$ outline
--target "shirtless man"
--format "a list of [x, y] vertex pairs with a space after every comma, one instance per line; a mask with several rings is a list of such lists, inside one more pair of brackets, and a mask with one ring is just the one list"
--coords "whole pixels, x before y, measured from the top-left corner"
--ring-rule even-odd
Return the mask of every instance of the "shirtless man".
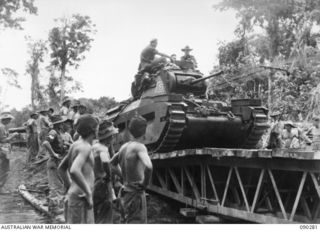
[[77, 131], [81, 136], [71, 147], [67, 156], [64, 158], [59, 166], [60, 175], [66, 188], [68, 189], [66, 199], [65, 211], [66, 223], [73, 224], [85, 223], [90, 224], [94, 224], [93, 201], [93, 194], [92, 194], [94, 183], [94, 158], [91, 150], [93, 141], [97, 137], [98, 123], [97, 119], [90, 115], [81, 116], [78, 121]]
[[124, 223], [147, 223], [147, 211], [145, 191], [150, 181], [153, 167], [150, 158], [149, 159], [147, 148], [141, 142], [145, 134], [147, 123], [143, 117], [135, 117], [130, 121], [129, 128], [130, 133], [132, 136], [132, 141], [128, 142], [122, 146], [117, 154], [112, 158], [111, 162], [114, 166], [120, 164], [124, 186], [120, 193], [124, 212]]
[[100, 123], [98, 137], [99, 135], [99, 142], [93, 145], [93, 149], [92, 147], [95, 163], [94, 167], [95, 179], [94, 192], [93, 196], [94, 208], [95, 223], [100, 224], [108, 224], [113, 222], [113, 211], [112, 204], [114, 193], [112, 186], [110, 162], [110, 158], [109, 149], [113, 144], [114, 135], [118, 133], [118, 129], [115, 128], [111, 122], [105, 120]]

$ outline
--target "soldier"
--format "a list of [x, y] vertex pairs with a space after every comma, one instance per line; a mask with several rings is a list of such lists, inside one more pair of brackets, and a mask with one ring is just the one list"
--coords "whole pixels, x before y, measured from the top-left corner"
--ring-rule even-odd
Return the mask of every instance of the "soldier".
[[193, 69], [197, 68], [197, 64], [196, 60], [194, 56], [190, 55], [190, 52], [194, 49], [192, 49], [188, 46], [187, 46], [184, 48], [180, 50], [183, 51], [185, 54], [180, 58], [182, 59], [180, 59], [182, 63], [185, 62], [191, 62], [193, 64], [193, 68], [191, 69]]
[[59, 171], [67, 191], [67, 199], [65, 207], [66, 207], [65, 211], [66, 223], [72, 224], [83, 223], [87, 223], [94, 224], [93, 201], [94, 173], [94, 160], [92, 152], [92, 148], [93, 140], [97, 138], [98, 126], [99, 124], [97, 119], [90, 115], [85, 115], [80, 117], [78, 121], [77, 132], [80, 134], [81, 138], [72, 145], [68, 154], [61, 163], [59, 167]]
[[69, 97], [65, 97], [62, 103], [62, 108], [61, 106], [60, 113], [58, 113], [62, 116], [68, 116], [70, 108], [71, 103], [71, 99]]
[[[79, 99], [78, 111], [79, 115], [75, 118], [73, 122], [73, 126], [75, 130], [76, 131], [77, 129], [77, 124], [78, 120], [81, 116], [89, 114], [93, 114], [93, 105], [89, 101], [85, 99], [81, 99], [80, 101]], [[76, 132], [75, 132], [73, 136], [73, 140], [75, 141], [79, 138], [79, 134]]]
[[123, 207], [124, 215], [123, 219], [125, 223], [147, 223], [147, 211], [145, 190], [150, 181], [153, 167], [146, 148], [142, 141], [146, 131], [147, 122], [144, 118], [139, 116], [140, 117], [134, 117], [130, 122], [129, 127], [129, 131], [132, 137], [132, 141], [125, 143], [127, 144], [122, 145], [118, 153], [112, 158], [111, 163], [116, 166], [119, 164], [121, 168], [124, 186], [120, 192], [120, 195]]
[[46, 154], [45, 150], [42, 146], [43, 143], [46, 139], [48, 135], [48, 133], [52, 127], [52, 124], [48, 116], [48, 109], [43, 107], [43, 108], [38, 111], [39, 115], [37, 122], [38, 122], [37, 126], [38, 130], [39, 138], [38, 144], [39, 142], [39, 150], [37, 158], [39, 159], [43, 158]]
[[49, 119], [48, 114], [48, 109], [44, 108], [43, 108], [39, 110], [38, 124], [39, 140], [41, 146], [43, 142], [44, 142], [47, 136], [49, 131], [52, 127], [52, 124]]
[[71, 145], [64, 135], [64, 124], [68, 122], [67, 117], [63, 117], [59, 115], [55, 115], [52, 119], [53, 125], [53, 129], [49, 133], [46, 139], [47, 140], [43, 142], [43, 146], [49, 155], [49, 159], [47, 162], [47, 172], [49, 184], [49, 210], [55, 214], [59, 214], [63, 213], [63, 196], [64, 190], [62, 182], [58, 174], [58, 166], [61, 159], [67, 154], [68, 150]]
[[77, 119], [78, 119], [80, 115], [79, 112], [78, 107], [79, 109], [80, 101], [78, 100], [73, 100], [71, 105], [72, 113], [69, 113], [73, 115], [72, 116], [70, 119], [72, 119], [74, 122], [76, 118]]
[[282, 146], [282, 141], [281, 136], [283, 128], [283, 125], [281, 121], [280, 122], [281, 115], [282, 114], [278, 111], [274, 111], [270, 116], [272, 120], [271, 122], [269, 138], [267, 148], [272, 149], [277, 148], [281, 148]]
[[298, 128], [294, 125], [292, 121], [289, 121], [284, 124], [284, 129], [282, 133], [282, 138], [284, 145], [283, 143], [284, 148], [288, 148], [297, 149], [301, 148], [301, 140], [306, 141], [304, 142], [308, 145], [311, 145], [312, 141]]
[[118, 129], [115, 128], [111, 122], [106, 121], [102, 121], [99, 126], [99, 133], [98, 131], [99, 142], [93, 145], [93, 149], [92, 147], [95, 163], [94, 169], [95, 175], [95, 181], [93, 198], [95, 223], [101, 224], [105, 224], [112, 223], [113, 219], [112, 203], [113, 199], [114, 192], [112, 187], [111, 174], [111, 169], [109, 164], [110, 160], [110, 154], [108, 148], [113, 145], [113, 136], [118, 133]]
[[172, 54], [170, 57], [170, 62], [171, 62], [175, 64], [177, 60], [177, 58], [176, 54]]
[[36, 112], [32, 112], [30, 115], [30, 119], [27, 121], [26, 125], [27, 135], [28, 153], [27, 162], [30, 162], [35, 159], [39, 151], [39, 137], [37, 125], [37, 120], [39, 116]]
[[[151, 70], [153, 66], [157, 65], [161, 62], [165, 62], [165, 61], [164, 57], [169, 58], [171, 57], [167, 55], [159, 52], [156, 48], [158, 43], [157, 39], [153, 39], [150, 41], [150, 45], [143, 49], [142, 53], [141, 51], [140, 60], [139, 71], [148, 70], [150, 69]], [[162, 59], [158, 59], [157, 60], [156, 55], [158, 55], [162, 57]]]
[[48, 117], [51, 123], [51, 121], [52, 117], [54, 113], [54, 110], [51, 106], [48, 110]]
[[0, 114], [0, 194], [3, 194], [8, 193], [3, 188], [7, 180], [10, 168], [10, 162], [8, 158], [9, 153], [10, 154], [11, 150], [10, 145], [10, 141], [19, 135], [18, 133], [14, 133], [10, 135], [8, 133], [7, 127], [10, 123], [14, 117], [8, 112], [4, 112]]
[[312, 118], [313, 126], [309, 129], [310, 130], [306, 133], [310, 135], [310, 139], [312, 140], [312, 149], [315, 150], [320, 150], [320, 118], [319, 116], [315, 116]]

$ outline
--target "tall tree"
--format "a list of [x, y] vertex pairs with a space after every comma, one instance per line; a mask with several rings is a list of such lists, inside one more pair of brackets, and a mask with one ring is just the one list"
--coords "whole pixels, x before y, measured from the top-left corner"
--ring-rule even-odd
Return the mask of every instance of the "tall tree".
[[[314, 25], [319, 25], [320, 21], [320, 1], [316, 0], [223, 0], [214, 7], [221, 10], [231, 9], [235, 9], [240, 20], [235, 32], [239, 41], [245, 41], [241, 43], [233, 41], [220, 47], [222, 66], [231, 66], [233, 73], [238, 72], [237, 75], [250, 76], [254, 79], [269, 79], [262, 84], [267, 85], [267, 90], [268, 100], [264, 97], [271, 110], [281, 110], [292, 119], [297, 119], [302, 117], [306, 118], [313, 105], [317, 105], [319, 92], [319, 88], [315, 88], [319, 82], [320, 77], [318, 69], [319, 65], [315, 62], [314, 53], [318, 53], [316, 46], [316, 39], [319, 35], [313, 33], [312, 29]], [[252, 75], [246, 70], [251, 70], [262, 64], [284, 69], [288, 71], [279, 71], [276, 69], [262, 69], [263, 71]], [[248, 92], [245, 87], [239, 83], [240, 89], [244, 92]], [[241, 44], [240, 49], [235, 44]], [[248, 57], [252, 61], [248, 62]], [[235, 95], [240, 96], [239, 92]], [[235, 59], [235, 62], [229, 62]]]
[[44, 88], [40, 84], [39, 80], [40, 70], [40, 64], [44, 62], [43, 58], [47, 51], [46, 43], [43, 40], [33, 41], [29, 38], [28, 39], [28, 45], [30, 58], [28, 62], [27, 63], [26, 72], [30, 75], [31, 79], [31, 101], [32, 109], [35, 110], [36, 106], [39, 104], [43, 104], [45, 100], [45, 98], [43, 94]]
[[[66, 82], [69, 81], [69, 82], [74, 79], [71, 77], [66, 78], [66, 73], [69, 67], [79, 68], [79, 62], [85, 58], [85, 52], [90, 50], [93, 39], [92, 35], [96, 32], [95, 30], [95, 26], [92, 22], [89, 16], [84, 16], [77, 14], [69, 18], [61, 18], [56, 20], [58, 25], [50, 30], [49, 35], [49, 40], [51, 51], [51, 59], [52, 57], [51, 65], [56, 68], [60, 71], [60, 85], [61, 89], [60, 94], [61, 101], [65, 95]], [[58, 81], [54, 81], [55, 83]]]
[[36, 14], [37, 12], [37, 8], [34, 4], [34, 0], [1, 0], [0, 3], [0, 28], [9, 28], [22, 29], [21, 23], [26, 19], [17, 15], [19, 15], [19, 10], [21, 10], [30, 14]]
[[[289, 57], [294, 43], [299, 39], [301, 28], [306, 25], [307, 20], [311, 25], [312, 22], [319, 23], [320, 21], [316, 16], [320, 9], [320, 1], [316, 0], [224, 0], [213, 7], [222, 10], [233, 9], [237, 11], [237, 15], [240, 20], [239, 24], [235, 32], [241, 37], [253, 31], [257, 27], [261, 27], [267, 35], [269, 39], [269, 46], [270, 58], [272, 59], [280, 54]], [[309, 41], [310, 38], [310, 31], [305, 31], [304, 38]]]

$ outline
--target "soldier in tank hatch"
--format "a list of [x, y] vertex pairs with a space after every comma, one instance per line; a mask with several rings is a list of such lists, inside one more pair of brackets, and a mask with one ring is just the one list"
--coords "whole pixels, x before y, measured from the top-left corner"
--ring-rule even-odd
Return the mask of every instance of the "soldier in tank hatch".
[[188, 46], [187, 46], [182, 49], [180, 50], [184, 52], [184, 54], [180, 59], [181, 62], [191, 62], [193, 64], [193, 68], [192, 69], [198, 68], [197, 67], [197, 63], [195, 57], [189, 53], [194, 49], [192, 49]]

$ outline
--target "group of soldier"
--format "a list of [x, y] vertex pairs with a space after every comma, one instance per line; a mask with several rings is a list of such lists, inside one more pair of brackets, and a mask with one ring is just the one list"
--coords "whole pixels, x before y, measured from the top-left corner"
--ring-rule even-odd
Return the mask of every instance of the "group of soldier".
[[[48, 207], [50, 212], [57, 215], [64, 214], [67, 223], [142, 223], [147, 223], [147, 214], [145, 190], [150, 180], [152, 172], [152, 164], [145, 146], [140, 142], [145, 134], [147, 123], [143, 117], [136, 116], [132, 118], [128, 128], [132, 138], [115, 153], [113, 147], [114, 138], [118, 131], [111, 122], [103, 118], [99, 118], [93, 115], [89, 105], [83, 102], [66, 98], [63, 102], [59, 112], [55, 114], [53, 108], [43, 109], [30, 113], [30, 119], [25, 123], [28, 133], [28, 153], [27, 160], [31, 165], [46, 162], [47, 177], [49, 186]], [[0, 190], [0, 194], [7, 193], [2, 189], [8, 177], [9, 167], [10, 141], [16, 137], [17, 133], [8, 134], [7, 126], [15, 118], [8, 112], [2, 112], [0, 119]]]
[[196, 70], [197, 64], [195, 57], [189, 53], [193, 50], [188, 46], [186, 46], [180, 50], [185, 53], [178, 61], [176, 54], [169, 55], [162, 53], [157, 50], [157, 46], [158, 42], [157, 39], [152, 39], [149, 45], [143, 49], [140, 55], [140, 63], [138, 68], [138, 72], [135, 76], [135, 80], [132, 85], [132, 95], [135, 99], [139, 97], [144, 89], [144, 87], [148, 86], [152, 81], [152, 75], [156, 73], [163, 67], [167, 65], [175, 69], [188, 70]]
[[[152, 39], [147, 47], [142, 50], [140, 57], [140, 63], [138, 68], [139, 72], [152, 72], [150, 71], [154, 68], [153, 67], [157, 66], [161, 63], [166, 63], [166, 58], [168, 58], [169, 59], [171, 63], [175, 64], [180, 67], [180, 63], [188, 62], [191, 63], [191, 69], [197, 68], [197, 63], [195, 57], [189, 53], [193, 50], [188, 46], [187, 46], [181, 49], [181, 51], [185, 53], [184, 54], [178, 61], [176, 54], [174, 54], [170, 55], [170, 56], [160, 52], [156, 49], [158, 43], [157, 39]], [[155, 57], [158, 56], [160, 57]]]
[[305, 129], [301, 128], [296, 124], [291, 121], [282, 121], [281, 119], [282, 115], [279, 111], [275, 111], [270, 115], [271, 119], [271, 123], [269, 137], [267, 144], [267, 148], [273, 149], [278, 148], [300, 149], [315, 150], [320, 150], [320, 116], [312, 116], [312, 126]]
[[[147, 149], [143, 143], [147, 125], [147, 121], [142, 116], [134, 116], [130, 121], [128, 128], [130, 135], [130, 141], [122, 145], [115, 154], [113, 146], [118, 129], [114, 127], [112, 122], [104, 118], [99, 118], [93, 115], [93, 109], [88, 101], [76, 100], [65, 98], [57, 114], [53, 108], [43, 108], [30, 114], [30, 118], [25, 124], [28, 139], [27, 143], [28, 151], [27, 162], [31, 164], [46, 162], [47, 176], [49, 189], [48, 202], [49, 211], [57, 215], [63, 213], [67, 223], [113, 223], [117, 214], [119, 218], [117, 222], [126, 223], [147, 223], [146, 189], [150, 181], [152, 173], [152, 165]], [[304, 144], [314, 150], [320, 150], [320, 117], [313, 117], [313, 126], [304, 132], [290, 121], [281, 122], [281, 113], [277, 112], [271, 114], [272, 123], [267, 148], [302, 148]], [[15, 133], [8, 134], [7, 127], [14, 118], [9, 112], [1, 112], [0, 120], [0, 194], [5, 193], [4, 188], [9, 172], [9, 166], [10, 142], [19, 134]], [[175, 56], [168, 56], [157, 51], [157, 40], [153, 39], [148, 47], [143, 50], [141, 54], [140, 72], [147, 71], [158, 62], [156, 55], [171, 59], [171, 63], [177, 62]], [[188, 46], [181, 50], [186, 52], [180, 61], [189, 61], [196, 67], [195, 58], [189, 54], [191, 50]]]

